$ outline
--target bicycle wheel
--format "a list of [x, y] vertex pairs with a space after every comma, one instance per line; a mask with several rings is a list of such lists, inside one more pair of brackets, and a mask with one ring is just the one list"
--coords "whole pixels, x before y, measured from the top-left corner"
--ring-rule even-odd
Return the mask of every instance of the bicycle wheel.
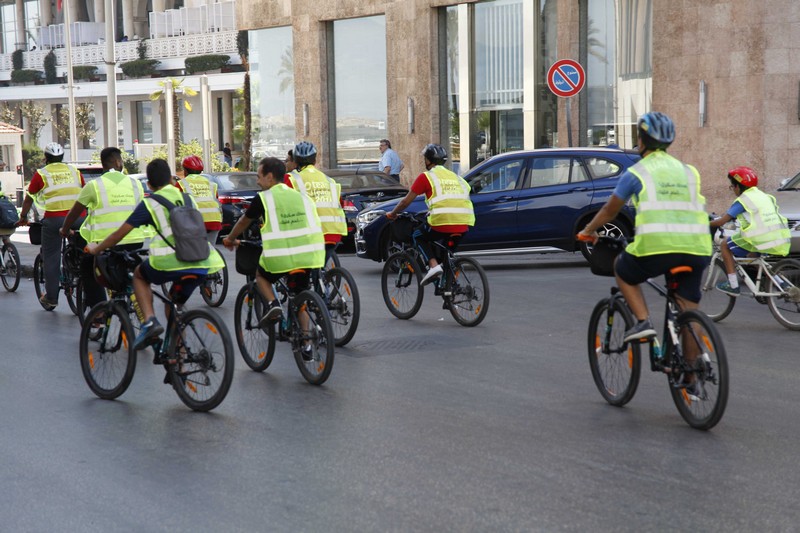
[[611, 304], [611, 316], [609, 316], [609, 298], [604, 298], [595, 306], [590, 319], [588, 333], [588, 354], [592, 375], [599, 392], [610, 405], [623, 406], [632, 399], [638, 386], [641, 370], [641, 343], [623, 343], [624, 331], [634, 325], [633, 316], [621, 299], [615, 298]]
[[701, 288], [702, 292], [700, 309], [710, 317], [714, 322], [719, 322], [730, 314], [736, 302], [736, 297], [730, 296], [716, 288], [717, 284], [727, 280], [727, 275], [723, 261], [718, 258], [712, 262], [703, 274], [703, 280]]
[[223, 268], [219, 271], [208, 275], [201, 287], [200, 293], [204, 301], [211, 307], [218, 307], [223, 303], [227, 294], [229, 281], [228, 276], [228, 267], [223, 255], [220, 252], [219, 255], [225, 264]]
[[175, 330], [170, 332], [170, 344], [167, 353], [176, 355], [177, 363], [169, 365], [168, 372], [171, 383], [181, 401], [194, 411], [208, 411], [215, 408], [223, 401], [229, 390], [233, 378], [234, 366], [234, 355], [232, 341], [226, 326], [217, 314], [207, 309], [195, 309], [187, 312], [182, 316]]
[[322, 277], [324, 293], [323, 298], [327, 306], [331, 319], [336, 346], [344, 346], [352, 339], [357, 329], [360, 317], [360, 300], [358, 290], [354, 278], [345, 268], [334, 268], [324, 272]]
[[[313, 291], [305, 290], [293, 298], [292, 306], [294, 315], [292, 319], [291, 344], [295, 360], [302, 375], [308, 382], [314, 385], [320, 385], [328, 379], [334, 363], [334, 335], [329, 314], [322, 298]], [[303, 326], [305, 319], [301, 320], [303, 313], [308, 317], [307, 326]]]
[[381, 281], [384, 302], [391, 313], [399, 319], [408, 319], [414, 316], [420, 309], [424, 296], [424, 292], [421, 286], [422, 274], [417, 262], [413, 257], [405, 252], [398, 252], [389, 257], [384, 264]]
[[331, 250], [330, 254], [324, 266], [324, 270], [326, 271], [330, 270], [334, 268], [341, 268], [341, 263], [337, 253], [333, 250]]
[[455, 269], [452, 273], [453, 278], [450, 284], [451, 295], [445, 298], [450, 311], [455, 320], [461, 325], [470, 327], [480, 324], [488, 312], [490, 298], [488, 279], [482, 266], [472, 258], [460, 258], [455, 260]]
[[71, 274], [66, 274], [66, 281], [62, 287], [70, 309], [75, 315], [80, 317], [80, 310], [78, 304], [78, 300], [79, 298], [78, 293], [80, 289], [79, 284], [79, 278]]
[[[673, 372], [669, 374], [670, 392], [680, 414], [689, 425], [697, 429], [707, 430], [717, 424], [723, 415], [726, 407], [728, 395], [728, 370], [726, 354], [721, 338], [712, 321], [702, 313], [694, 310], [689, 310], [680, 314], [675, 321], [684, 358], [682, 368], [675, 364], [674, 348], [668, 336], [664, 354], [672, 358]], [[694, 376], [701, 399], [693, 399], [687, 392], [685, 380], [686, 376]], [[686, 354], [696, 354], [697, 360], [690, 370], [685, 360]]]
[[14, 292], [18, 288], [21, 274], [20, 269], [20, 257], [17, 249], [15, 245], [9, 241], [2, 246], [2, 269], [0, 269], [0, 278], [5, 289], [9, 292]]
[[133, 331], [127, 311], [114, 302], [102, 302], [92, 308], [81, 330], [79, 355], [82, 373], [90, 389], [99, 397], [105, 399], [114, 399], [124, 393], [130, 384], [136, 367], [136, 353], [133, 347]]
[[773, 269], [773, 275], [779, 278], [788, 285], [783, 288], [777, 285], [770, 279], [767, 284], [769, 293], [776, 293], [776, 295], [768, 297], [768, 306], [774, 317], [781, 325], [791, 330], [800, 330], [800, 261], [793, 259], [786, 259], [779, 262]]
[[[33, 270], [33, 275], [34, 287], [37, 298], [41, 306], [41, 296], [46, 293], [44, 275], [43, 260], [41, 254], [38, 253], [34, 261]], [[43, 308], [47, 309], [43, 304]]]
[[273, 359], [276, 343], [275, 324], [266, 330], [258, 326], [259, 321], [262, 316], [265, 305], [263, 300], [258, 293], [254, 283], [248, 284], [242, 287], [238, 294], [235, 302], [234, 317], [235, 334], [240, 353], [248, 366], [254, 371], [261, 372], [268, 368]]

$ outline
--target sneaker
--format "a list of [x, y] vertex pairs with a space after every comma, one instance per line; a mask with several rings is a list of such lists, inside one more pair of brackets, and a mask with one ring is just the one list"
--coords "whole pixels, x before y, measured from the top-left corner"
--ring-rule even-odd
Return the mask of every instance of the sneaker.
[[98, 341], [101, 337], [104, 330], [105, 323], [100, 321], [91, 324], [89, 330], [88, 335], [88, 339], [92, 341]]
[[301, 355], [302, 359], [306, 362], [309, 362], [313, 360], [313, 349], [311, 345], [307, 343], [301, 350]]
[[656, 336], [656, 332], [649, 318], [639, 322], [629, 329], [625, 331], [624, 335], [623, 342], [628, 342], [634, 340], [648, 340]]
[[282, 308], [277, 300], [270, 301], [270, 303], [264, 315], [259, 322], [259, 327], [267, 327], [273, 322], [282, 319]]
[[43, 295], [39, 298], [39, 302], [45, 310], [49, 311], [53, 311], [57, 306], [57, 304], [48, 300], [45, 294], [41, 294]]
[[434, 267], [430, 268], [426, 274], [419, 285], [424, 286], [432, 282], [436, 279], [442, 274], [443, 270], [441, 265], [437, 265]]
[[146, 348], [153, 341], [157, 339], [159, 335], [163, 333], [164, 329], [155, 317], [153, 317], [141, 325], [140, 331], [134, 342], [134, 350], [140, 350]]
[[724, 281], [716, 284], [716, 289], [725, 293], [731, 296], [738, 296], [740, 293], [740, 287], [733, 288], [728, 281]]

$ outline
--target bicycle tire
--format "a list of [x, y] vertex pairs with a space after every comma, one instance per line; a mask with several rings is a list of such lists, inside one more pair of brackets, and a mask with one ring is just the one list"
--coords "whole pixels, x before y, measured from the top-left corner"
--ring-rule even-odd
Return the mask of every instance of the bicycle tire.
[[324, 272], [322, 276], [324, 293], [323, 298], [327, 306], [330, 315], [333, 331], [336, 346], [343, 346], [350, 342], [355, 334], [360, 318], [360, 296], [354, 278], [345, 268], [337, 267]]
[[224, 265], [220, 271], [208, 275], [200, 288], [201, 295], [206, 304], [211, 307], [219, 307], [224, 301], [228, 291], [229, 281], [228, 266], [223, 255], [218, 252], [220, 258], [222, 258]]
[[183, 314], [174, 330], [170, 332], [170, 343], [167, 354], [175, 355], [177, 362], [168, 366], [169, 379], [180, 400], [192, 410], [205, 412], [214, 409], [225, 399], [232, 382], [235, 362], [231, 337], [222, 319], [214, 312], [208, 309], [194, 309]]
[[780, 295], [767, 297], [767, 304], [775, 319], [786, 328], [792, 330], [800, 330], [800, 261], [793, 259], [784, 259], [776, 264], [773, 270], [773, 276], [779, 276], [789, 283], [789, 287], [784, 289], [777, 285], [768, 277], [768, 293], [780, 293]]
[[609, 323], [608, 317], [609, 297], [599, 301], [592, 312], [588, 330], [588, 354], [592, 376], [600, 393], [609, 404], [620, 407], [625, 405], [633, 398], [639, 383], [641, 371], [641, 343], [623, 343], [624, 332], [634, 324], [633, 315], [620, 298], [613, 298], [608, 353], [603, 352], [603, 343]]
[[[131, 382], [136, 366], [136, 352], [133, 346], [133, 329], [126, 310], [114, 302], [101, 302], [91, 309], [81, 330], [79, 355], [82, 373], [87, 384], [94, 394], [103, 399], [115, 399], [126, 391]], [[92, 324], [104, 323], [101, 328], [95, 329]]]
[[44, 309], [48, 310], [41, 302], [42, 295], [46, 293], [46, 290], [44, 276], [43, 259], [41, 253], [35, 257], [33, 268], [33, 275], [34, 289], [36, 294], [37, 300]]
[[700, 309], [714, 321], [719, 322], [728, 316], [732, 311], [737, 298], [726, 294], [716, 288], [717, 284], [727, 280], [727, 275], [723, 261], [718, 258], [710, 264], [703, 274], [701, 289], [702, 294], [700, 305]]
[[70, 309], [76, 316], [80, 317], [80, 310], [78, 306], [78, 292], [79, 278], [71, 274], [67, 274], [68, 279], [64, 283], [62, 287]]
[[335, 250], [331, 250], [328, 258], [324, 266], [324, 270], [326, 271], [330, 270], [334, 268], [341, 268], [341, 262], [339, 257]]
[[405, 252], [397, 252], [388, 258], [383, 266], [381, 278], [381, 285], [384, 302], [391, 313], [396, 317], [402, 319], [410, 319], [420, 310], [424, 295], [424, 291], [420, 284], [422, 279], [422, 274], [417, 262], [412, 256]]
[[482, 266], [474, 259], [467, 257], [455, 259], [455, 269], [451, 274], [450, 287], [451, 295], [446, 298], [449, 310], [456, 321], [462, 326], [473, 327], [481, 323], [488, 312], [490, 297], [488, 279]]
[[[728, 392], [728, 369], [726, 353], [721, 337], [714, 324], [705, 314], [696, 310], [687, 310], [678, 315], [676, 325], [681, 345], [684, 351], [693, 346], [699, 347], [703, 362], [693, 374], [700, 383], [700, 388], [707, 399], [693, 401], [679, 381], [683, 379], [683, 373], [669, 373], [668, 380], [673, 400], [681, 416], [691, 427], [702, 430], [707, 430], [715, 426], [723, 416], [727, 404]], [[669, 336], [665, 345], [665, 354], [672, 359], [674, 350]], [[686, 335], [691, 330], [694, 334]]]
[[19, 285], [21, 276], [20, 261], [20, 257], [17, 248], [11, 241], [3, 244], [2, 251], [3, 268], [0, 278], [4, 287], [8, 292], [12, 292], [16, 291]]
[[262, 372], [269, 367], [273, 359], [276, 345], [275, 325], [265, 330], [258, 325], [260, 319], [263, 315], [264, 303], [255, 286], [248, 283], [241, 288], [236, 298], [234, 310], [234, 324], [237, 343], [241, 355], [247, 365], [254, 371]]
[[[293, 311], [290, 339], [295, 360], [302, 376], [312, 385], [321, 385], [329, 378], [334, 362], [334, 337], [329, 313], [323, 300], [315, 291], [305, 290], [292, 298], [292, 306]], [[308, 330], [304, 332], [301, 328], [299, 316], [300, 311], [304, 311], [309, 315]], [[302, 349], [307, 345], [312, 346], [309, 360], [304, 359]]]

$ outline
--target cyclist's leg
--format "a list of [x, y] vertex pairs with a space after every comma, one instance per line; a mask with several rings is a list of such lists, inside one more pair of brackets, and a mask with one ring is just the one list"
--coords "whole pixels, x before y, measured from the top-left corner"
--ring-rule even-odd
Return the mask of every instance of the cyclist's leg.
[[438, 265], [438, 260], [434, 252], [432, 243], [437, 240], [442, 238], [444, 234], [441, 234], [432, 229], [428, 224], [424, 224], [415, 230], [413, 234], [415, 241], [423, 256], [424, 261], [432, 268]]
[[60, 262], [62, 247], [62, 238], [58, 232], [63, 223], [64, 217], [51, 217], [42, 219], [42, 241], [41, 250], [45, 282], [45, 295], [47, 300], [53, 304], [57, 304], [58, 300], [60, 284]]
[[84, 294], [84, 304], [87, 309], [91, 309], [96, 304], [106, 300], [106, 291], [97, 282], [94, 275], [94, 256], [85, 252], [81, 257], [80, 268], [80, 280], [81, 278]]
[[[676, 259], [669, 262], [671, 268], [675, 266], [691, 266], [693, 271], [680, 275], [678, 287], [676, 291], [676, 301], [682, 311], [698, 309], [702, 294], [701, 290], [703, 273], [710, 261], [710, 257], [685, 254], [675, 254]], [[682, 346], [685, 360], [690, 364], [694, 364], [699, 354], [699, 348], [695, 342], [686, 342], [691, 336], [683, 335], [684, 342]], [[694, 376], [689, 377], [693, 381]]]
[[280, 319], [282, 315], [282, 309], [276, 297], [273, 285], [284, 275], [266, 272], [260, 264], [256, 272], [256, 286], [261, 297], [266, 304], [263, 315], [259, 321], [259, 326], [266, 327], [272, 321]]
[[615, 265], [615, 275], [616, 281], [628, 305], [637, 321], [643, 321], [649, 319], [649, 313], [645, 299], [640, 286], [645, 280], [659, 274], [652, 274], [648, 268], [647, 259], [634, 256], [624, 251], [617, 258]]

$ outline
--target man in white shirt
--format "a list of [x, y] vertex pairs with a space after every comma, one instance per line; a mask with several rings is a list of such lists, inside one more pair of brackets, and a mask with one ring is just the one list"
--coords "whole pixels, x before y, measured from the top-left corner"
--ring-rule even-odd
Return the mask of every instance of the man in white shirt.
[[382, 155], [378, 165], [378, 169], [390, 175], [399, 181], [400, 179], [400, 173], [404, 167], [404, 165], [398, 154], [391, 148], [391, 142], [387, 139], [381, 139], [379, 147]]

